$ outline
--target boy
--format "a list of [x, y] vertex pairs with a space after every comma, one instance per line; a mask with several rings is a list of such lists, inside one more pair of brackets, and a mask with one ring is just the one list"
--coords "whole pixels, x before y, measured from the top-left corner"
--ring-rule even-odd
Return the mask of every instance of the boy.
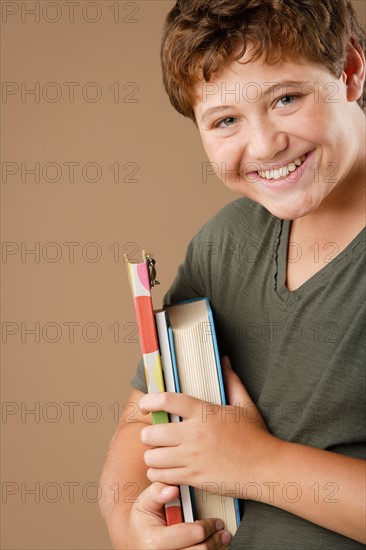
[[[229, 403], [202, 421], [203, 402], [188, 396], [163, 393], [143, 396], [146, 389], [141, 365], [134, 379], [130, 402], [140, 403], [133, 423], [122, 420], [108, 456], [102, 477], [105, 498], [101, 505], [115, 548], [208, 548], [257, 549], [360, 548], [365, 540], [364, 325], [365, 196], [364, 191], [365, 143], [364, 113], [365, 35], [348, 0], [181, 0], [168, 14], [162, 42], [163, 80], [173, 106], [196, 123], [209, 158], [223, 183], [243, 196], [220, 211], [190, 242], [185, 261], [165, 299], [166, 303], [207, 295], [214, 311]], [[162, 505], [176, 496], [178, 483], [200, 487], [208, 481], [222, 493], [244, 499], [244, 515], [233, 541], [220, 521], [210, 520], [165, 527]], [[150, 426], [147, 414], [158, 409], [183, 416], [183, 423]], [[116, 504], [107, 499], [108, 489], [116, 480], [126, 492]], [[133, 484], [140, 493], [135, 503], [126, 497]]]

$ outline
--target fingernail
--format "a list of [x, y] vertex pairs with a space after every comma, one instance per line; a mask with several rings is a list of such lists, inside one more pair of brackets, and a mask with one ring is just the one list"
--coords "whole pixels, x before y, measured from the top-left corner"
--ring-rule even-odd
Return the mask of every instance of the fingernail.
[[231, 364], [230, 360], [228, 356], [225, 356], [225, 360], [226, 364], [229, 368], [233, 368], [231, 366]]
[[145, 432], [146, 428], [142, 429], [144, 430], [141, 430], [140, 434], [140, 438], [143, 443], [147, 442], [146, 441], [147, 435], [148, 435], [146, 431]]
[[231, 534], [229, 532], [225, 531], [224, 531], [221, 536], [222, 543], [225, 545], [227, 545], [231, 542], [232, 538]]
[[225, 526], [224, 522], [220, 519], [218, 519], [217, 521], [216, 519], [215, 526], [216, 530], [220, 530], [224, 528]]
[[162, 494], [164, 496], [169, 495], [170, 491], [171, 493], [172, 487], [164, 487], [161, 491], [161, 496]]

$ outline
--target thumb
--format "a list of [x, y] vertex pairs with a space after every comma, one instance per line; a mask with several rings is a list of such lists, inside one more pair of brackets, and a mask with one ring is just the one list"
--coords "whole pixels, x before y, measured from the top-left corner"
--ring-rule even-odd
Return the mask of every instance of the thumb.
[[158, 482], [154, 482], [138, 496], [138, 508], [143, 511], [151, 514], [160, 516], [163, 511], [164, 513], [164, 504], [172, 501], [178, 497], [179, 493], [179, 489], [175, 486], [171, 486]]
[[232, 369], [229, 357], [223, 356], [221, 359], [226, 395], [229, 405], [238, 405], [238, 403], [241, 408], [253, 402], [249, 395], [240, 379], [236, 373]]

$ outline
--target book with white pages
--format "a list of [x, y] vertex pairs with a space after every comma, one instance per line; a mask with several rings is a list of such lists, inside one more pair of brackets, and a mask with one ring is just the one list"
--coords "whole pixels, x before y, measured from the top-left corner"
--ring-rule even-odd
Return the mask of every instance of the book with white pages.
[[[176, 391], [172, 363], [168, 332], [166, 315], [166, 311], [162, 310], [154, 312], [157, 330], [158, 335], [162, 366], [163, 370], [165, 387], [166, 391], [175, 393]], [[194, 521], [190, 489], [188, 485], [179, 485], [184, 521], [187, 522], [192, 522]], [[171, 422], [179, 422], [180, 420], [179, 416], [172, 414], [169, 415]]]
[[[165, 307], [165, 316], [161, 315], [161, 322], [165, 324], [164, 333], [168, 332], [170, 359], [165, 360], [166, 366], [165, 370], [163, 353], [162, 358], [166, 389], [172, 375], [174, 380], [174, 391], [187, 394], [207, 402], [219, 405], [226, 405], [225, 392], [212, 311], [207, 298], [199, 298], [170, 305]], [[194, 488], [191, 492], [194, 519], [202, 519], [212, 517], [221, 518], [224, 522], [227, 529], [234, 535], [240, 522], [240, 516], [238, 500], [230, 497], [226, 497], [214, 492], [207, 492]], [[160, 339], [159, 327], [158, 334]]]

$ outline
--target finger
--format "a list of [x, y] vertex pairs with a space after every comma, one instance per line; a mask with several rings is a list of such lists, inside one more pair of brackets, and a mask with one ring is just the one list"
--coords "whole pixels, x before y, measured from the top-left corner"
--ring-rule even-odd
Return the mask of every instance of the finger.
[[[224, 524], [222, 520], [210, 518], [191, 523], [184, 523], [173, 525], [168, 527], [157, 524], [150, 527], [149, 532], [149, 543], [155, 548], [159, 548], [159, 550], [172, 550], [178, 548], [187, 548], [192, 547], [210, 538], [215, 532], [223, 530]], [[153, 516], [155, 515], [160, 519], [164, 503], [170, 502], [176, 498], [178, 494], [178, 488], [160, 483], [153, 483], [148, 488], [139, 495], [139, 499], [138, 506], [143, 512]]]
[[[223, 546], [213, 546], [214, 538], [211, 542], [212, 535], [218, 531], [222, 532], [223, 522], [222, 520], [214, 519], [210, 518], [194, 522], [195, 523], [186, 523], [174, 525], [167, 528], [158, 527], [159, 532], [164, 534], [161, 538], [162, 545], [155, 547], [164, 550], [168, 548], [172, 549], [183, 548], [210, 548], [215, 549], [220, 548]], [[211, 546], [209, 546], [203, 541], [210, 541]], [[219, 543], [221, 536], [215, 539]]]
[[231, 534], [227, 531], [222, 530], [215, 533], [203, 542], [185, 549], [186, 550], [225, 550], [229, 548], [229, 545], [232, 540]]
[[159, 482], [170, 485], [190, 485], [194, 484], [194, 480], [192, 477], [188, 478], [189, 473], [186, 467], [176, 467], [174, 468], [149, 468], [146, 473], [148, 479], [152, 482]]
[[169, 423], [167, 424], [157, 424], [149, 426], [141, 430], [140, 434], [141, 440], [143, 443], [152, 447], [159, 446], [175, 446], [181, 443], [182, 437], [181, 433], [182, 429], [183, 423]]
[[226, 394], [228, 401], [229, 405], [237, 405], [243, 407], [247, 405], [252, 403], [252, 400], [244, 386], [241, 380], [236, 373], [232, 370], [230, 361], [228, 357], [225, 356], [221, 358], [221, 362], [223, 373]]
[[202, 401], [193, 397], [183, 394], [168, 392], [156, 392], [147, 394], [141, 399], [139, 404], [141, 412], [144, 414], [148, 414], [149, 412], [164, 411], [173, 414], [175, 414], [183, 418], [189, 418], [199, 411], [201, 411], [202, 405]]
[[156, 468], [171, 468], [184, 467], [184, 463], [182, 459], [182, 453], [180, 447], [157, 447], [159, 448], [150, 449], [144, 453], [144, 460], [145, 464], [149, 467]]
[[143, 491], [141, 493], [138, 498], [138, 506], [137, 506], [140, 510], [154, 514], [160, 514], [163, 510], [164, 504], [173, 501], [179, 495], [179, 491], [178, 487], [174, 486], [170, 486], [162, 483], [153, 483]]

